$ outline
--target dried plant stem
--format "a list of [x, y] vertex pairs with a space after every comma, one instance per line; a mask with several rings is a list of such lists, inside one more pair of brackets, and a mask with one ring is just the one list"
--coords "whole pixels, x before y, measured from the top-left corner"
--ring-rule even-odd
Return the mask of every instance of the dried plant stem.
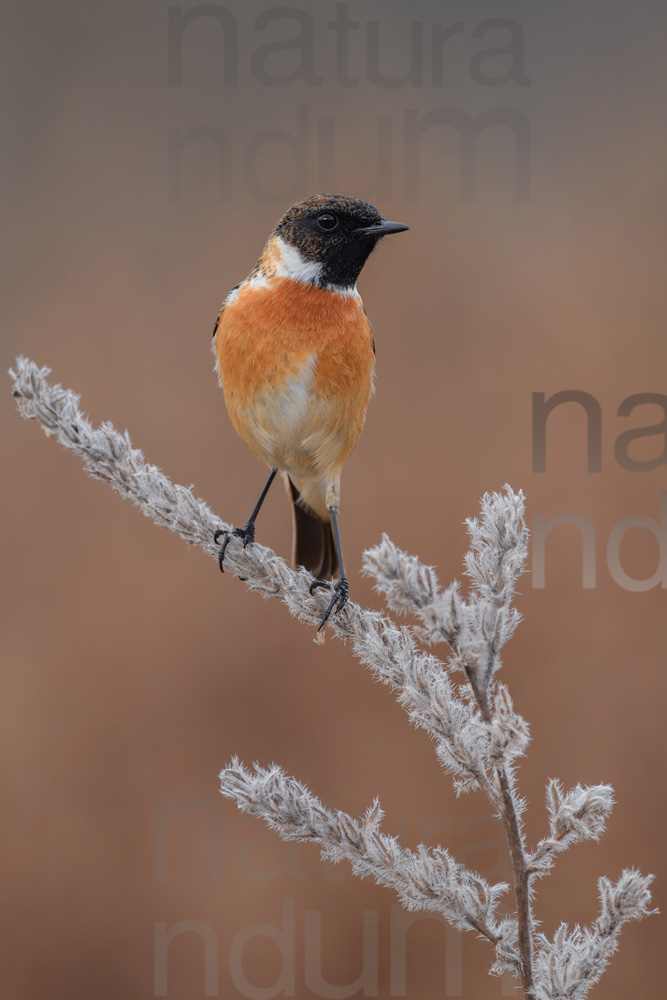
[[531, 996], [533, 984], [532, 957], [532, 932], [533, 920], [530, 899], [528, 870], [523, 841], [505, 769], [500, 767], [498, 774], [502, 797], [502, 819], [505, 830], [512, 866], [514, 891], [517, 908], [518, 930], [518, 946], [521, 965], [521, 981], [526, 996]]
[[[23, 418], [38, 420], [46, 434], [82, 459], [89, 474], [106, 483], [120, 495], [133, 503], [159, 526], [175, 532], [189, 544], [198, 545], [214, 560], [220, 547], [214, 541], [214, 532], [232, 527], [214, 514], [208, 505], [194, 495], [192, 488], [173, 483], [160, 469], [146, 461], [142, 452], [133, 446], [127, 432], [121, 433], [107, 421], [95, 428], [81, 410], [77, 393], [48, 381], [49, 369], [40, 367], [28, 359], [19, 357], [10, 373], [13, 383], [12, 392]], [[292, 613], [308, 624], [318, 624], [329, 601], [327, 593], [318, 589], [312, 597], [308, 591], [313, 577], [304, 570], [296, 571], [267, 547], [254, 543], [246, 548], [236, 539], [232, 539], [227, 551], [224, 568], [227, 576], [243, 577], [248, 587], [267, 598], [278, 598], [284, 602]], [[327, 632], [347, 638], [360, 632], [356, 625], [362, 615], [359, 606], [350, 602], [343, 613], [328, 623]]]
[[[513, 887], [517, 909], [518, 933], [518, 946], [522, 986], [526, 997], [532, 996], [533, 978], [532, 960], [533, 944], [533, 917], [530, 899], [530, 877], [524, 842], [506, 768], [503, 764], [496, 764], [495, 768], [499, 789], [491, 802], [497, 807], [504, 828], [512, 867]], [[486, 692], [480, 689], [473, 671], [466, 667], [465, 672], [481, 714], [487, 725], [492, 725], [493, 719]]]
[[[530, 739], [527, 723], [515, 712], [507, 687], [494, 677], [501, 665], [499, 653], [521, 618], [512, 605], [515, 583], [525, 567], [528, 540], [523, 496], [506, 487], [503, 494], [485, 494], [480, 518], [467, 521], [471, 542], [465, 561], [472, 587], [464, 600], [457, 582], [441, 590], [434, 570], [396, 548], [385, 535], [381, 544], [365, 553], [364, 566], [392, 611], [412, 613], [419, 624], [411, 630], [383, 615], [351, 603], [326, 625], [329, 632], [351, 641], [356, 656], [383, 683], [392, 689], [413, 723], [433, 737], [441, 764], [452, 774], [456, 791], [484, 790], [503, 824], [512, 865], [516, 914], [498, 914], [499, 902], [510, 886], [493, 884], [456, 861], [445, 848], [422, 845], [412, 852], [381, 830], [382, 811], [377, 799], [360, 820], [326, 807], [305, 786], [274, 765], [249, 769], [235, 759], [221, 773], [221, 792], [250, 814], [261, 817], [285, 839], [318, 842], [325, 859], [350, 862], [355, 873], [392, 888], [407, 908], [437, 912], [460, 930], [472, 930], [492, 943], [495, 953], [492, 974], [512, 973], [521, 983], [525, 1000], [583, 1000], [615, 952], [623, 924], [649, 915], [651, 877], [627, 868], [616, 883], [599, 879], [600, 916], [590, 928], [560, 926], [551, 940], [535, 932], [530, 893], [531, 880], [549, 873], [557, 854], [579, 840], [599, 839], [613, 805], [613, 790], [606, 784], [564, 790], [556, 779], [547, 785], [549, 832], [531, 853], [527, 850], [521, 820], [524, 804], [515, 787], [514, 762], [524, 753]], [[95, 429], [79, 409], [77, 395], [47, 381], [48, 371], [21, 357], [10, 375], [21, 416], [38, 419], [46, 433], [83, 459], [88, 472], [136, 504], [148, 517], [216, 557], [215, 531], [227, 528], [190, 489], [174, 484], [108, 422]], [[265, 597], [279, 598], [303, 623], [318, 624], [329, 597], [308, 591], [313, 578], [303, 568], [295, 572], [271, 550], [255, 543], [245, 548], [233, 538], [224, 567]], [[428, 644], [445, 641], [453, 653], [447, 664], [418, 646], [417, 638]], [[464, 673], [467, 684], [454, 682], [456, 671]]]

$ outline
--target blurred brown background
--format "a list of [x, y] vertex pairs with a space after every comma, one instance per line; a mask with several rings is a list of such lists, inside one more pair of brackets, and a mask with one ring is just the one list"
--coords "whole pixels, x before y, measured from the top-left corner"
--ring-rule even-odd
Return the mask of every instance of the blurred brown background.
[[[633, 593], [613, 582], [605, 547], [614, 524], [632, 514], [658, 518], [666, 468], [633, 474], [615, 462], [613, 444], [623, 430], [657, 423], [663, 416], [655, 405], [618, 418], [618, 404], [633, 392], [667, 392], [665, 326], [665, 16], [655, 2], [351, 3], [349, 87], [335, 58], [334, 4], [301, 5], [301, 30], [294, 14], [255, 29], [263, 2], [228, 3], [228, 39], [238, 57], [238, 80], [224, 84], [223, 27], [212, 17], [195, 20], [184, 35], [181, 85], [169, 85], [168, 4], [67, 0], [56, 5], [12, 0], [3, 6], [4, 150], [3, 365], [24, 352], [79, 392], [93, 420], [110, 419], [174, 479], [189, 484], [229, 520], [244, 521], [265, 474], [228, 423], [208, 344], [219, 302], [250, 269], [278, 215], [293, 201], [329, 184], [367, 197], [412, 229], [374, 254], [360, 281], [377, 342], [379, 380], [364, 435], [345, 472], [342, 523], [353, 597], [376, 608], [380, 601], [358, 574], [362, 551], [384, 533], [437, 567], [443, 583], [461, 573], [466, 516], [476, 513], [481, 493], [507, 482], [527, 493], [529, 518], [575, 511], [591, 519], [597, 536], [597, 586], [582, 590], [580, 541], [574, 527], [558, 527], [547, 543], [545, 589], [525, 578], [519, 606], [526, 619], [506, 651], [505, 678], [535, 737], [520, 773], [532, 843], [545, 832], [545, 780], [613, 783], [619, 801], [603, 841], [572, 848], [538, 889], [537, 910], [549, 935], [561, 921], [589, 923], [597, 916], [596, 878], [632, 865], [657, 874], [656, 899], [664, 904], [665, 588]], [[441, 842], [490, 877], [507, 872], [499, 831], [482, 797], [455, 798], [424, 734], [413, 731], [393, 698], [333, 639], [322, 647], [276, 603], [265, 603], [84, 474], [79, 463], [18, 418], [7, 390], [3, 398], [4, 537], [4, 879], [3, 996], [25, 1000], [147, 1000], [162, 988], [154, 967], [156, 925], [186, 925], [169, 947], [168, 997], [270, 997], [281, 973], [281, 950], [254, 925], [285, 926], [284, 955], [293, 951], [297, 996], [352, 996], [366, 946], [366, 996], [500, 998], [504, 985], [487, 977], [490, 949], [424, 918], [408, 931], [405, 983], [400, 983], [406, 926], [390, 893], [323, 864], [311, 846], [285, 847], [217, 795], [217, 772], [231, 757], [283, 764], [329, 804], [357, 815], [379, 794], [387, 826], [409, 844]], [[405, 191], [405, 114], [445, 107], [472, 113], [508, 107], [530, 124], [532, 189], [516, 197], [513, 142], [502, 124], [484, 132], [478, 144], [476, 200], [461, 198], [457, 136], [441, 126], [423, 136], [420, 190]], [[619, 954], [592, 997], [662, 997], [664, 924], [657, 917], [624, 930]], [[546, 474], [531, 470], [531, 396], [582, 388], [600, 401], [603, 417], [602, 472], [587, 473], [584, 412], [570, 404], [549, 418]], [[218, 130], [232, 169], [223, 193], [212, 139], [188, 144], [180, 163], [180, 198], [169, 190], [169, 137], [197, 127]], [[410, 20], [424, 37], [423, 79], [390, 88], [374, 82], [364, 43], [380, 17], [381, 72], [397, 78], [410, 71]], [[305, 108], [302, 177], [284, 141], [256, 149], [259, 196], [243, 159], [269, 128], [296, 132], [297, 104]], [[276, 488], [259, 522], [259, 540], [289, 554], [289, 504]], [[650, 578], [658, 563], [656, 540], [636, 529], [622, 541], [623, 566], [636, 579]], [[433, 27], [460, 24], [446, 45], [442, 83], [431, 79]], [[309, 31], [314, 47], [257, 55], [259, 46]], [[378, 118], [390, 119], [383, 188], [376, 187]], [[658, 457], [665, 440], [658, 434], [633, 445], [634, 458]], [[317, 152], [322, 118], [335, 122], [335, 152]], [[257, 79], [252, 53], [269, 74], [298, 77], [284, 84]], [[303, 80], [309, 51], [320, 83]], [[317, 982], [320, 918], [324, 985]], [[478, 27], [491, 17], [511, 24]]]

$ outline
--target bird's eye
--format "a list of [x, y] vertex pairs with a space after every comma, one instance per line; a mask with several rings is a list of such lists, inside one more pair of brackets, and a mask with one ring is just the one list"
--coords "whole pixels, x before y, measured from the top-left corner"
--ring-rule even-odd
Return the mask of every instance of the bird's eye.
[[323, 230], [328, 231], [334, 230], [338, 224], [338, 219], [334, 214], [327, 212], [320, 214], [317, 219], [318, 226]]

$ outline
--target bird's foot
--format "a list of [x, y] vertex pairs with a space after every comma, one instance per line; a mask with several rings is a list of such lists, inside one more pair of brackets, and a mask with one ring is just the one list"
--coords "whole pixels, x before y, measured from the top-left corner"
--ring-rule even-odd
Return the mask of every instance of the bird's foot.
[[218, 529], [214, 535], [214, 543], [217, 543], [220, 537], [224, 535], [224, 540], [218, 553], [218, 558], [220, 570], [224, 573], [224, 568], [223, 564], [227, 547], [232, 537], [236, 537], [242, 540], [244, 549], [246, 548], [248, 544], [254, 541], [255, 535], [255, 528], [254, 523], [250, 522], [243, 528], [235, 528], [230, 530]]
[[332, 588], [331, 584], [324, 581], [316, 580], [310, 586], [309, 591], [312, 595], [316, 589], [320, 588], [327, 589], [333, 589], [333, 595], [329, 604], [320, 622], [317, 632], [320, 633], [332, 614], [338, 614], [344, 608], [348, 601], [349, 597], [348, 581], [345, 576], [341, 576], [337, 583]]

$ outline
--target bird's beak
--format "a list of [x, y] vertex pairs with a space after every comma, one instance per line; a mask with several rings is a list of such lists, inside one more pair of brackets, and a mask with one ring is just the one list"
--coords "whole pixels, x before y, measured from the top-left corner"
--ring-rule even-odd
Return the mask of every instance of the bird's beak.
[[396, 222], [383, 220], [379, 223], [356, 230], [358, 234], [378, 237], [382, 237], [391, 234], [409, 230], [410, 226]]

